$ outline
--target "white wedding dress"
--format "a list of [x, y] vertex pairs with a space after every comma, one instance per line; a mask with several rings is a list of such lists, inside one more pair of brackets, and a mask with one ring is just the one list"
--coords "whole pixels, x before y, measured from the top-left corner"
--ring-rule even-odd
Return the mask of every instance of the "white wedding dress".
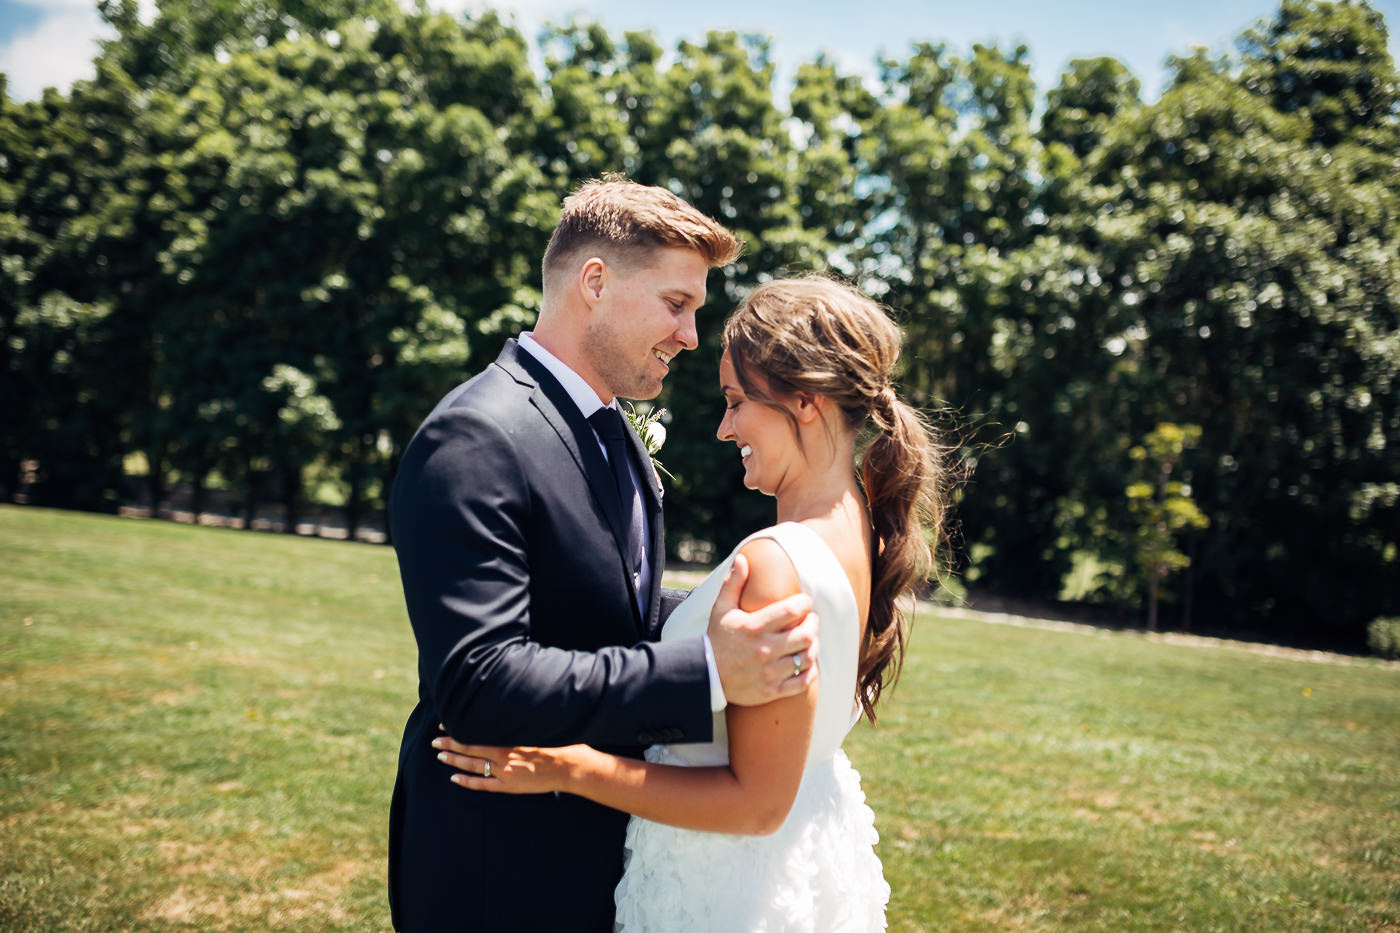
[[[699, 636], [706, 629], [711, 608], [735, 554], [752, 538], [770, 537], [784, 549], [796, 569], [803, 591], [811, 596], [820, 619], [819, 685], [812, 739], [805, 770], [792, 810], [779, 830], [771, 836], [744, 836], [682, 829], [632, 817], [626, 835], [626, 868], [615, 893], [617, 929], [631, 933], [858, 933], [885, 929], [884, 911], [890, 890], [873, 847], [878, 837], [857, 775], [840, 746], [859, 716], [856, 689], [860, 621], [854, 595], [842, 565], [817, 533], [798, 523], [786, 522], [759, 532], [742, 542], [668, 618], [662, 640]], [[722, 712], [716, 715], [712, 743], [652, 746], [646, 760], [692, 767], [728, 763], [726, 723]]]

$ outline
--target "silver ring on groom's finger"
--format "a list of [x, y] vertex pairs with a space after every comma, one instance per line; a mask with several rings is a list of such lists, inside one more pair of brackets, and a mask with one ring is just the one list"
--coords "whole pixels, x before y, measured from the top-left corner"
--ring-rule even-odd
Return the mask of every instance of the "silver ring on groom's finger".
[[492, 762], [488, 760], [484, 762], [482, 777], [485, 778], [491, 778], [492, 774]]
[[800, 676], [803, 670], [801, 653], [793, 655], [794, 667], [794, 676]]

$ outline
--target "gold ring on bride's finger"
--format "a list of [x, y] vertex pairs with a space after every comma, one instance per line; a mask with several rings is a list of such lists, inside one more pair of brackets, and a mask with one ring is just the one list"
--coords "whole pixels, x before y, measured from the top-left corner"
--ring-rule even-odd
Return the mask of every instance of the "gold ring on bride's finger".
[[482, 775], [483, 778], [491, 778], [492, 774], [492, 763], [488, 759], [484, 764]]
[[803, 670], [801, 653], [797, 653], [792, 656], [794, 663], [794, 676], [800, 676]]

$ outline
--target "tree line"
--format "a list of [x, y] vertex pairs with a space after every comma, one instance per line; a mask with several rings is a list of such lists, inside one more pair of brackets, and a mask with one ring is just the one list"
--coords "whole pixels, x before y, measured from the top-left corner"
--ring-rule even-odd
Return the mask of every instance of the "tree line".
[[1028, 48], [914, 43], [871, 76], [844, 72], [825, 56], [800, 64], [784, 100], [766, 38], [718, 31], [665, 51], [651, 35], [578, 20], [546, 29], [533, 67], [530, 41], [494, 13], [456, 18], [386, 0], [161, 0], [144, 20], [134, 0], [98, 4], [118, 36], [101, 47], [94, 78], [30, 102], [0, 97], [0, 488], [51, 505], [106, 510], [134, 491], [158, 506], [176, 484], [192, 488], [197, 511], [212, 489], [236, 492], [248, 514], [275, 501], [292, 526], [310, 501], [335, 501], [352, 530], [382, 508], [400, 454], [431, 404], [532, 321], [540, 299], [537, 265], [563, 195], [583, 179], [614, 171], [674, 190], [739, 233], [747, 253], [721, 276], [702, 315], [702, 345], [669, 379], [667, 531], [673, 550], [702, 557], [765, 520], [770, 505], [740, 488], [737, 464], [711, 437], [722, 407], [714, 385], [719, 322], [745, 289], [774, 274], [824, 269], [855, 280], [892, 308], [908, 334], [902, 391], [929, 412], [951, 413], [953, 458], [972, 469], [958, 493], [954, 581], [1005, 595], [1163, 609], [1164, 619], [1356, 645], [1373, 617], [1400, 613], [1400, 320], [1400, 93], [1381, 15], [1365, 3], [1288, 0], [1218, 57], [1198, 49], [1173, 58], [1161, 99], [1145, 103], [1135, 77], [1112, 57], [1073, 61], [1042, 98], [1031, 77]]

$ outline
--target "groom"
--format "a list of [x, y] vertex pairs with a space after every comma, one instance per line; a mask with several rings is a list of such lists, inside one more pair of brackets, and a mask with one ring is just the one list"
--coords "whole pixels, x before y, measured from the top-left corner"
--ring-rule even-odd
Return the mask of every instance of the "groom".
[[570, 795], [479, 795], [453, 785], [431, 746], [440, 725], [461, 742], [550, 746], [580, 743], [635, 757], [649, 744], [709, 741], [713, 714], [728, 702], [747, 706], [804, 690], [811, 676], [815, 621], [803, 596], [745, 615], [733, 601], [715, 606], [707, 638], [659, 642], [660, 627], [677, 598], [660, 589], [663, 541], [660, 485], [640, 440], [618, 415], [616, 398], [655, 398], [676, 354], [697, 347], [695, 313], [705, 300], [707, 272], [735, 260], [740, 245], [723, 227], [664, 189], [607, 179], [588, 183], [566, 200], [543, 261], [543, 303], [535, 330], [507, 343], [494, 364], [443, 398], [408, 446], [393, 488], [389, 514], [410, 621], [419, 647], [419, 701], [405, 728], [390, 820], [389, 890], [395, 928], [406, 933], [468, 929], [611, 931], [614, 887], [621, 873], [626, 815]]

